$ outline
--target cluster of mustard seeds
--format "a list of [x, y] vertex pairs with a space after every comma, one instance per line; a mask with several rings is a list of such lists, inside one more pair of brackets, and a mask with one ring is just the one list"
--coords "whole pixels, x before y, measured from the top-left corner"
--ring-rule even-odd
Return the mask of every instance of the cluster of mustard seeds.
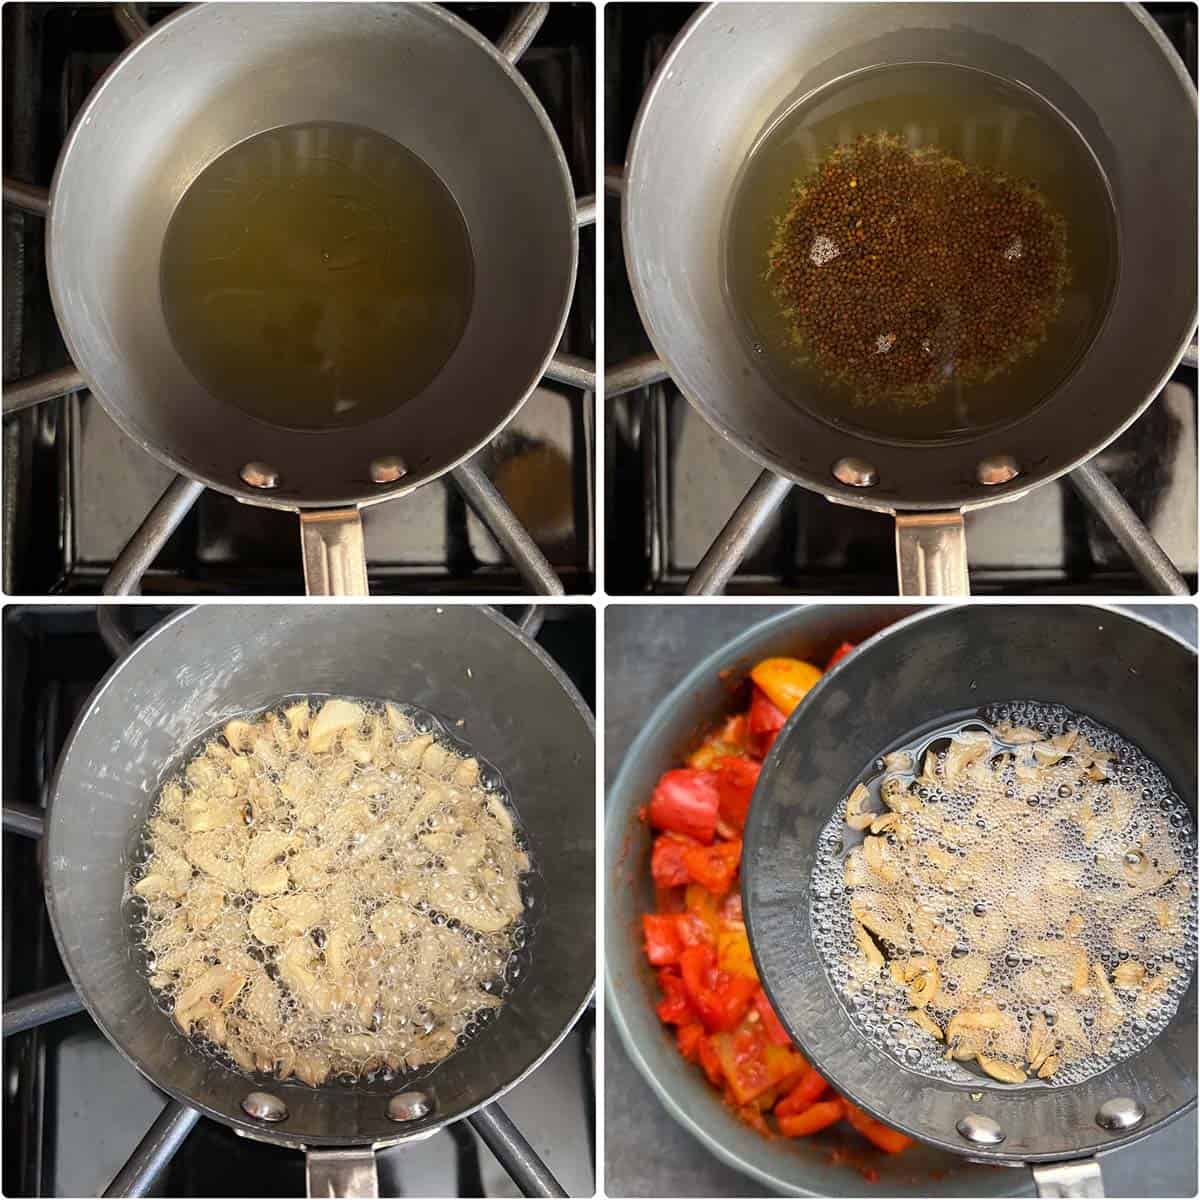
[[787, 213], [778, 221], [766, 276], [789, 324], [793, 341], [801, 356], [850, 389], [857, 403], [888, 401], [909, 407], [930, 403], [949, 382], [982, 383], [1018, 362], [1044, 341], [1069, 279], [1065, 222], [1033, 185], [969, 165], [937, 148], [912, 149], [899, 137], [881, 133], [836, 147], [812, 175], [796, 183]]

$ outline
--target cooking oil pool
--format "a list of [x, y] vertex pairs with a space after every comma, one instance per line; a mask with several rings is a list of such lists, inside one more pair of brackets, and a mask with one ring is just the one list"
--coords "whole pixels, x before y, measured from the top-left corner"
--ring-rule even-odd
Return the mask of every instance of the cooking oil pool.
[[[941, 62], [870, 67], [788, 101], [760, 134], [732, 190], [722, 234], [724, 289], [736, 328], [782, 395], [835, 427], [895, 441], [952, 440], [1010, 423], [1032, 411], [1069, 377], [1104, 321], [1115, 285], [1118, 247], [1111, 197], [1101, 168], [1074, 127], [1033, 91], [980, 70]], [[814, 277], [801, 314], [780, 299], [779, 270], [767, 275], [786, 218], [802, 189], [820, 187], [823, 168], [836, 168], [871, 144], [900, 146], [908, 157], [906, 187], [919, 180], [935, 212], [905, 211], [896, 194], [876, 191], [875, 212], [867, 189], [821, 196], [817, 212], [807, 214], [820, 226], [800, 265]], [[1005, 212], [1021, 200], [1026, 221], [1058, 231], [1061, 261], [1033, 264], [1021, 244], [1021, 226], [996, 249], [1016, 270], [1009, 286], [997, 270], [991, 293], [980, 293], [978, 259], [983, 246], [1001, 231], [987, 227], [988, 214]], [[882, 368], [906, 349], [897, 337], [910, 336], [912, 357], [927, 356], [928, 370], [916, 389]], [[1006, 320], [1008, 343], [979, 345]], [[966, 206], [983, 201], [984, 221], [976, 226]], [[870, 290], [876, 269], [886, 286]], [[841, 289], [821, 288], [841, 274]]]
[[[820, 834], [809, 909], [813, 938], [832, 984], [862, 1035], [908, 1069], [976, 1087], [994, 1078], [1031, 1087], [1079, 1083], [1140, 1052], [1171, 1022], [1196, 970], [1196, 833], [1190, 814], [1162, 771], [1136, 746], [1094, 720], [1056, 705], [1017, 701], [954, 717], [892, 748], [861, 775], [853, 813], [840, 804]], [[870, 825], [859, 832], [847, 818], [878, 810]], [[873, 967], [867, 951], [883, 955]]]
[[453, 196], [431, 168], [410, 150], [376, 131], [346, 124], [313, 122], [273, 129], [248, 138], [209, 163], [186, 190], [169, 223], [162, 253], [160, 283], [164, 314], [175, 348], [195, 376], [214, 396], [276, 426], [312, 429], [357, 425], [390, 412], [419, 394], [446, 364], [463, 334], [472, 305], [474, 266], [467, 228]]

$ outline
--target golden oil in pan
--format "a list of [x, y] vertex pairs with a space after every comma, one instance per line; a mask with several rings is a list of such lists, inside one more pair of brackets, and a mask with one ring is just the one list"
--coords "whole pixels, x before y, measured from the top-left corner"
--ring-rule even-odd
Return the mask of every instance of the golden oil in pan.
[[231, 148], [206, 167], [187, 189], [170, 220], [161, 259], [161, 292], [165, 318], [176, 349], [199, 381], [216, 397], [276, 426], [313, 429], [356, 425], [390, 412], [419, 394], [446, 364], [462, 336], [472, 304], [474, 265], [467, 229], [454, 198], [432, 169], [415, 154], [383, 134], [356, 126], [318, 121], [261, 132]]
[[[735, 183], [723, 230], [724, 286], [738, 332], [782, 394], [834, 426], [891, 440], [929, 441], [964, 437], [1020, 419], [1052, 394], [1073, 371], [1101, 326], [1114, 290], [1117, 267], [1115, 220], [1107, 185], [1097, 162], [1076, 131], [1057, 112], [1029, 90], [982, 71], [948, 64], [917, 63], [871, 68], [848, 76], [796, 101], [760, 137]], [[816, 362], [784, 310], [768, 273], [781, 219], [788, 213], [797, 183], [808, 186], [831, 156], [847, 154], [856, 141], [897, 143], [926, 160], [955, 158], [973, 174], [1005, 178], [1042, 204], [1064, 236], [1064, 269], [1056, 288], [1056, 303], [1039, 336], [1017, 344], [1010, 359], [992, 375], [964, 381], [954, 372], [955, 345], [938, 345], [936, 332], [924, 347], [941, 358], [935, 385], [915, 398], [888, 385], [863, 386]], [[972, 318], [933, 295], [931, 324], [956, 330]], [[834, 211], [830, 239], [814, 239], [833, 252], [850, 212]], [[868, 344], [886, 354], [893, 336], [882, 327]]]

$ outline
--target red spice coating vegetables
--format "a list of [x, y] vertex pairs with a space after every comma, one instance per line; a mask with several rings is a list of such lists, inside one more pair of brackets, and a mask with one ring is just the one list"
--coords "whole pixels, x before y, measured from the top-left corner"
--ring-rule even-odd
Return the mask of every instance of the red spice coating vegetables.
[[[665, 772], [642, 816], [657, 831], [650, 858], [658, 911], [642, 916], [646, 955], [659, 974], [658, 1018], [674, 1028], [677, 1047], [720, 1090], [738, 1117], [767, 1136], [806, 1137], [845, 1119], [877, 1148], [894, 1154], [910, 1141], [839, 1097], [796, 1048], [758, 981], [742, 915], [738, 875], [742, 845], [741, 836], [764, 755], [792, 711], [821, 673], [809, 664], [776, 657], [756, 666], [749, 711], [728, 719], [688, 756], [688, 767]], [[854, 649], [844, 642], [829, 660], [832, 665]], [[785, 712], [757, 683], [760, 678], [786, 706]]]

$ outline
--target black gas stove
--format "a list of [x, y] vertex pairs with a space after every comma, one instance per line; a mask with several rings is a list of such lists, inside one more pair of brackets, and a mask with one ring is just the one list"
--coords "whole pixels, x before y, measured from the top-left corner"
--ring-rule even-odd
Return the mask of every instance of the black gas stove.
[[[129, 441], [85, 391], [22, 412], [4, 423], [3, 582], [8, 594], [96, 593], [120, 552], [173, 478], [173, 472]], [[546, 379], [479, 461], [570, 591], [592, 591], [594, 574], [593, 517], [594, 411], [592, 394]], [[113, 16], [119, 5], [16, 3], [4, 7], [4, 174], [47, 186], [68, 126], [94, 84], [127, 45]], [[370, 507], [363, 515], [372, 593], [527, 593], [528, 587], [454, 486], [439, 480], [398, 501]], [[210, 490], [202, 495], [144, 577], [142, 591], [160, 594], [285, 594], [302, 590], [299, 539], [294, 515], [245, 505]], [[558, 132], [578, 195], [593, 193], [595, 14], [591, 4], [554, 4], [519, 66]], [[53, 316], [45, 275], [43, 221], [4, 205], [4, 382], [63, 366], [68, 359]], [[582, 235], [578, 279], [561, 350], [590, 360], [594, 352], [595, 240]], [[518, 5], [472, 3], [446, 5], [492, 41], [499, 37]], [[153, 24], [178, 5], [133, 5]]]
[[[99, 1196], [163, 1110], [165, 1097], [122, 1058], [85, 1014], [80, 1013], [5, 1039], [2, 1193], [9, 1196]], [[3, 793], [6, 812], [15, 804], [40, 809], [57, 759], [71, 725], [113, 658], [98, 630], [94, 606], [8, 606], [3, 622]], [[590, 1008], [551, 1056], [532, 1075], [505, 1096], [502, 1106], [570, 1195], [591, 1195], [595, 1188], [593, 1014]], [[304, 1196], [305, 1156], [239, 1137], [223, 1125], [201, 1119], [158, 1179], [153, 1194], [167, 1196]], [[39, 841], [4, 832], [2, 979], [5, 1002], [65, 981], [44, 905]], [[457, 1196], [518, 1196], [514, 1182], [463, 1121], [420, 1141], [378, 1154], [380, 1195]], [[590, 606], [550, 609], [536, 640], [571, 678], [589, 704], [595, 701], [594, 617]], [[143, 605], [116, 609], [120, 626], [140, 636], [171, 610]]]
[[[716, 434], [668, 379], [608, 399], [606, 406], [606, 583], [609, 593], [678, 593], [761, 471], [760, 467]], [[1109, 531], [1065, 481], [1055, 481], [1016, 501], [967, 515], [970, 579], [976, 594], [1137, 594], [1150, 590]], [[816, 494], [794, 487], [728, 585], [730, 594], [895, 594], [895, 549], [892, 522], [882, 515], [829, 503]], [[1195, 590], [1197, 567], [1197, 373], [1194, 365], [1181, 367], [1145, 414], [1095, 460]], [[645, 89], [671, 43], [696, 8], [692, 5], [619, 3], [606, 6], [605, 159], [619, 171]], [[613, 197], [605, 209], [606, 372], [651, 350], [633, 301], [623, 259], [619, 200]], [[1197, 19], [1195, 4], [1153, 3], [1146, 5], [1196, 79]]]

